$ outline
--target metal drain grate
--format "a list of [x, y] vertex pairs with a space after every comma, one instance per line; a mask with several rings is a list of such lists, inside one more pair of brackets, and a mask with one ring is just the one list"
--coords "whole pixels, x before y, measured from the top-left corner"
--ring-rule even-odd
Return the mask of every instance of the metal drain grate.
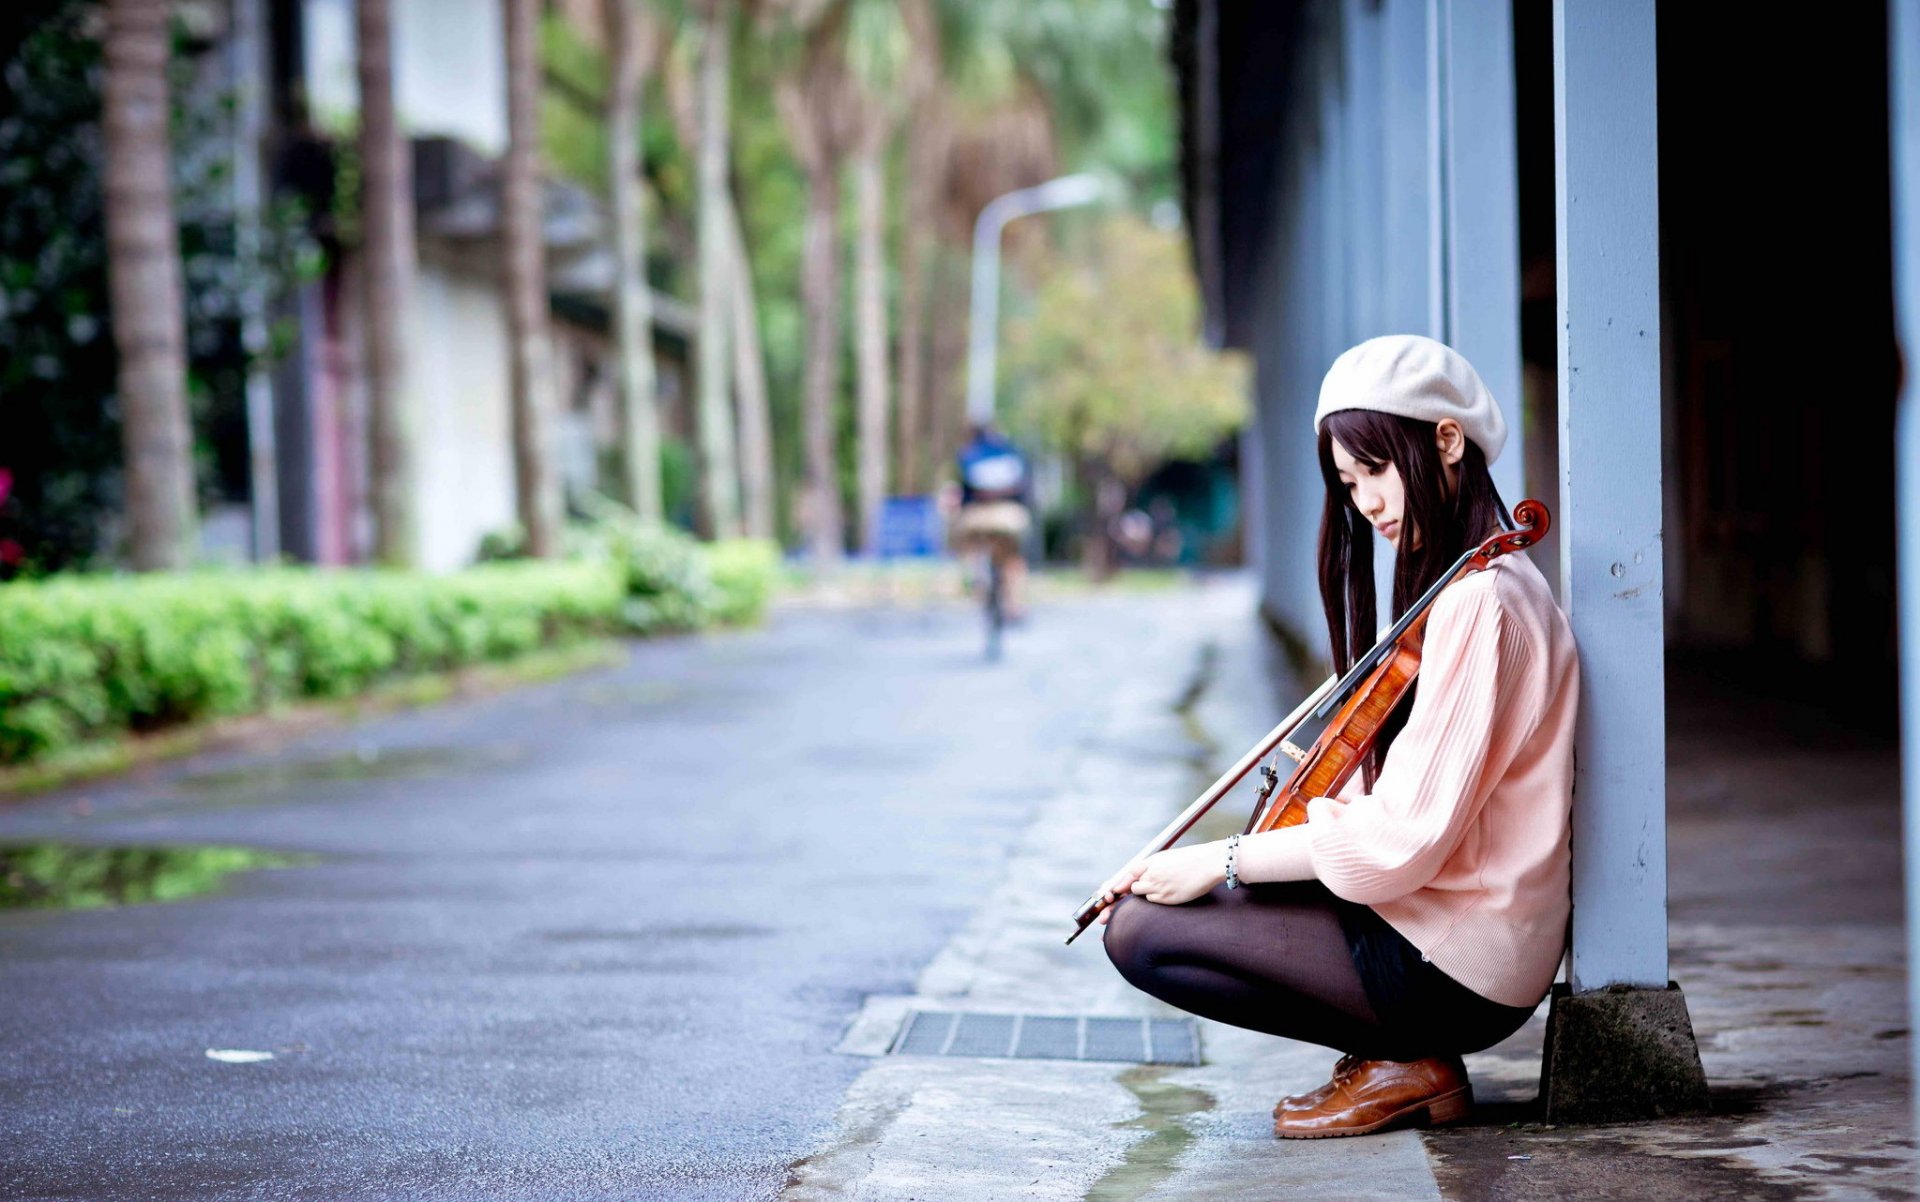
[[889, 1050], [890, 1054], [989, 1058], [1048, 1059], [1190, 1065], [1200, 1064], [1198, 1030], [1192, 1019], [1151, 1019], [1078, 1016], [1049, 1016], [918, 1010], [910, 1012]]

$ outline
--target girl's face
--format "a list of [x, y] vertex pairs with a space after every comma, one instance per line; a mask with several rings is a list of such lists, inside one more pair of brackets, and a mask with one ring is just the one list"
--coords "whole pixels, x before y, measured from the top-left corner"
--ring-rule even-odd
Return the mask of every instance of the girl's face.
[[[1355, 508], [1396, 550], [1400, 550], [1404, 521], [1405, 492], [1403, 480], [1394, 462], [1387, 458], [1377, 465], [1370, 465], [1358, 459], [1335, 437], [1329, 436], [1330, 450], [1339, 481], [1345, 486], [1348, 498]], [[1463, 428], [1453, 418], [1442, 418], [1436, 423], [1434, 433], [1436, 454], [1444, 474], [1444, 485], [1447, 495], [1452, 496], [1458, 487], [1460, 466], [1466, 443]], [[1421, 545], [1417, 529], [1411, 547], [1416, 551]]]
[[1358, 512], [1397, 550], [1399, 546], [1404, 514], [1404, 486], [1396, 465], [1390, 459], [1374, 466], [1360, 461], [1336, 438], [1331, 438], [1331, 453], [1339, 479], [1346, 489], [1348, 498]]

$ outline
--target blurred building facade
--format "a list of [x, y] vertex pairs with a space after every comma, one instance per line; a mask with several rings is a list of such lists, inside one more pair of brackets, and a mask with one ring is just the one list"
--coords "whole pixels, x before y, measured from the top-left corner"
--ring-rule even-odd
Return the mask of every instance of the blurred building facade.
[[[1880, 5], [1848, 6], [1806, 26], [1728, 25], [1709, 10], [1683, 5], [1658, 8], [1658, 140], [1644, 150], [1658, 164], [1666, 635], [1670, 647], [1742, 672], [1835, 677], [1866, 685], [1890, 715], [1894, 637], [1892, 464], [1888, 452], [1896, 382], [1890, 236], [1886, 14]], [[1258, 421], [1247, 437], [1255, 557], [1269, 615], [1316, 647], [1325, 642], [1311, 563], [1322, 491], [1311, 448], [1311, 417], [1320, 377], [1339, 351], [1378, 333], [1419, 332], [1452, 344], [1474, 363], [1519, 431], [1494, 473], [1507, 501], [1535, 495], [1555, 506], [1559, 487], [1551, 6], [1380, 0], [1261, 4], [1217, 0], [1178, 7], [1188, 204], [1213, 339], [1256, 354]], [[1558, 586], [1557, 543], [1550, 538], [1533, 556]], [[1847, 130], [1847, 154], [1820, 131]], [[1778, 71], [1790, 60], [1796, 83], [1783, 89]]]
[[[515, 522], [511, 406], [500, 242], [498, 163], [506, 143], [503, 29], [498, 0], [394, 4], [396, 107], [413, 143], [418, 271], [407, 322], [417, 446], [416, 499], [424, 567], [444, 571], [471, 561], [482, 537]], [[325, 272], [272, 315], [295, 332], [292, 347], [268, 375], [276, 517], [269, 545], [297, 560], [328, 564], [361, 562], [371, 548], [360, 286], [347, 194], [357, 103], [353, 0], [230, 0], [206, 22], [216, 38], [238, 39], [227, 56], [234, 92], [258, 96], [258, 115], [235, 154], [251, 158], [267, 199], [294, 197], [304, 201], [325, 256]], [[610, 323], [611, 230], [601, 197], [551, 177], [544, 193], [557, 382], [559, 462], [568, 489], [605, 489], [617, 436]], [[686, 305], [655, 293], [653, 342], [664, 433], [687, 435], [694, 323]]]

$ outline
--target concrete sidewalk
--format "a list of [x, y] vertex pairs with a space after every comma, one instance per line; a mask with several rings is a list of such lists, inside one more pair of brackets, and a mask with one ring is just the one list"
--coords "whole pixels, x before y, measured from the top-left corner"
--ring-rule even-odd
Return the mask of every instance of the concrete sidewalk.
[[[1351, 1140], [1280, 1142], [1270, 1137], [1272, 1101], [1325, 1080], [1334, 1052], [1203, 1021], [1203, 1065], [1183, 1068], [884, 1055], [908, 1008], [1150, 1016], [1176, 1013], [1122, 982], [1097, 946], [1097, 930], [1068, 948], [1069, 915], [1085, 894], [1266, 730], [1300, 693], [1255, 622], [1244, 582], [1212, 582], [1160, 640], [1116, 657], [1106, 728], [1078, 751], [1069, 787], [1043, 807], [967, 927], [920, 976], [914, 998], [868, 998], [839, 1050], [875, 1058], [846, 1096], [831, 1143], [793, 1167], [786, 1200], [1186, 1199], [1783, 1198], [1912, 1197], [1915, 1161], [1909, 1098], [1895, 767], [1891, 748], [1690, 680], [1673, 687], [1670, 761], [1672, 970], [1687, 992], [1715, 1100], [1714, 1116], [1656, 1123], [1559, 1130], [1539, 1124], [1534, 1107], [1544, 1009], [1514, 1039], [1468, 1061], [1480, 1107], [1471, 1124], [1432, 1133], [1398, 1132]], [[1224, 801], [1196, 837], [1215, 838], [1243, 824], [1250, 791]]]

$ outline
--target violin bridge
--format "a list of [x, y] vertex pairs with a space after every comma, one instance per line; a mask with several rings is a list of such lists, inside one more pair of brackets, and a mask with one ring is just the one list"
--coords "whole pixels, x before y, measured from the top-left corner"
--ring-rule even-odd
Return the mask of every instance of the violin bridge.
[[1307, 757], [1307, 752], [1296, 745], [1290, 740], [1282, 740], [1279, 750], [1297, 763], [1304, 762]]

